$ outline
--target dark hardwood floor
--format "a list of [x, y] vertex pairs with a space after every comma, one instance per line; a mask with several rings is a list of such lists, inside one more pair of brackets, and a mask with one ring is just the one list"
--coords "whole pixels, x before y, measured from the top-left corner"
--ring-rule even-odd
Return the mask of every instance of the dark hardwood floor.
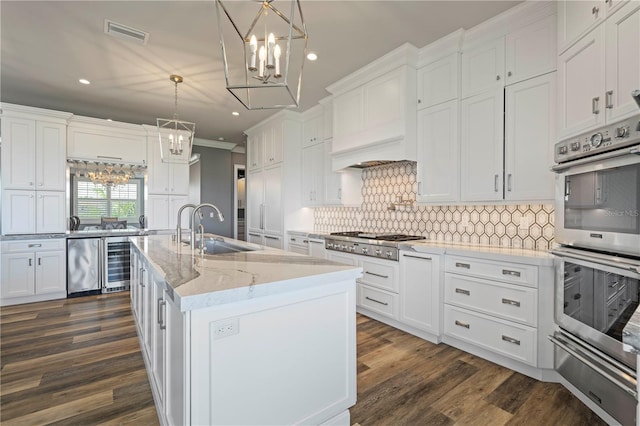
[[[130, 310], [128, 292], [0, 308], [0, 424], [5, 425], [30, 425], [47, 424], [68, 425], [121, 424], [156, 425], [158, 421]], [[484, 425], [598, 425], [604, 423], [560, 385], [539, 382], [443, 344], [435, 345], [363, 316], [358, 316], [358, 403], [351, 410], [351, 421], [363, 425], [446, 425], [451, 424]]]

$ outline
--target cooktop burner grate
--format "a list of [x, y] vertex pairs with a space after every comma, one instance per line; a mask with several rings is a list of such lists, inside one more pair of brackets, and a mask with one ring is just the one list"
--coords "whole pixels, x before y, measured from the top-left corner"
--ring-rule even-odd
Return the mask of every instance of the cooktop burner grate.
[[419, 236], [400, 234], [389, 234], [367, 233], [360, 231], [348, 231], [344, 232], [334, 232], [329, 235], [340, 237], [347, 237], [368, 239], [384, 241], [398, 241], [396, 242], [424, 239], [424, 236]]

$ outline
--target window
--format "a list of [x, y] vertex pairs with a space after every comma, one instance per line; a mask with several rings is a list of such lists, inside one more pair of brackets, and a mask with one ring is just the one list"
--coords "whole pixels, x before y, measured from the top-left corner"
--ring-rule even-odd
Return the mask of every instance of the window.
[[85, 177], [74, 177], [73, 183], [74, 209], [74, 214], [78, 216], [83, 222], [99, 222], [102, 217], [116, 217], [121, 220], [126, 220], [129, 222], [137, 222], [142, 211], [143, 197], [143, 178], [133, 178], [126, 184], [109, 188], [99, 184], [95, 184]]

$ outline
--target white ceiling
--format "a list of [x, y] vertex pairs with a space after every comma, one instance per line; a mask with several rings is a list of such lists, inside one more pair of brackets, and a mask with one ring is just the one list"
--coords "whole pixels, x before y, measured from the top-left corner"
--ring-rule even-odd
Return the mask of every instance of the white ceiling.
[[[216, 23], [215, 3], [211, 1], [13, 1], [1, 0], [0, 5], [1, 54], [0, 99], [5, 102], [71, 112], [80, 115], [133, 123], [154, 125], [157, 117], [172, 117], [174, 88], [168, 77], [173, 73], [181, 75], [186, 79], [179, 87], [179, 110], [181, 119], [196, 122], [196, 138], [242, 143], [242, 132], [275, 111], [247, 111], [225, 88]], [[302, 9], [309, 35], [308, 50], [318, 52], [318, 61], [305, 63], [300, 110], [306, 110], [328, 95], [325, 87], [406, 42], [422, 47], [460, 28], [467, 29], [515, 5], [521, 1], [310, 1], [302, 1]], [[148, 44], [144, 45], [105, 35], [103, 29], [105, 18], [150, 33]], [[79, 78], [90, 79], [91, 86], [78, 83]], [[252, 13], [257, 7], [255, 2], [246, 2]], [[231, 116], [232, 111], [241, 112], [239, 117]]]

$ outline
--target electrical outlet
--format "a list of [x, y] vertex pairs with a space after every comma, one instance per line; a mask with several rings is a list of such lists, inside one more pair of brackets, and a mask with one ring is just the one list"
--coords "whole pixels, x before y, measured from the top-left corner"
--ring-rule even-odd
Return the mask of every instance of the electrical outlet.
[[212, 212], [210, 212], [210, 218], [213, 218], [214, 217], [214, 213]]
[[233, 318], [220, 321], [213, 323], [212, 327], [213, 333], [213, 338], [218, 339], [226, 337], [233, 335], [238, 334], [239, 330], [239, 324], [237, 318]]

